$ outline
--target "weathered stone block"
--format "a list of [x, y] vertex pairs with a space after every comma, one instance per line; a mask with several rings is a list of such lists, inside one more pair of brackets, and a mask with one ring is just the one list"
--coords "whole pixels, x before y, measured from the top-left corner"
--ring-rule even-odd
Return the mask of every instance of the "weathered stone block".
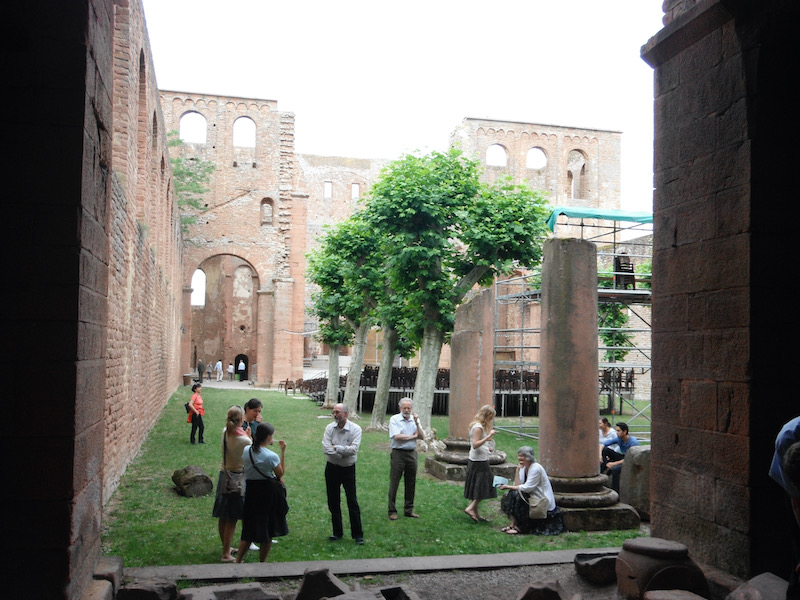
[[172, 480], [175, 484], [179, 494], [188, 497], [198, 497], [207, 495], [211, 493], [213, 489], [213, 484], [211, 480], [199, 466], [190, 465], [174, 471], [172, 475]]
[[642, 521], [649, 521], [650, 517], [650, 446], [636, 446], [629, 449], [625, 456], [620, 478], [620, 501], [630, 505], [637, 510]]

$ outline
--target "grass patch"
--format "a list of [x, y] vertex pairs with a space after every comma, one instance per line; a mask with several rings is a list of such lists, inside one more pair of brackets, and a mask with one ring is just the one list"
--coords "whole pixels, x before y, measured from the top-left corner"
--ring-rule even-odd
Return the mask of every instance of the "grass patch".
[[[497, 530], [508, 522], [501, 512], [499, 499], [482, 502], [481, 511], [491, 522], [476, 524], [462, 511], [467, 504], [460, 484], [446, 483], [425, 473], [422, 463], [418, 475], [415, 507], [422, 519], [387, 520], [387, 500], [389, 465], [389, 440], [386, 432], [364, 432], [357, 465], [358, 492], [366, 543], [359, 547], [351, 541], [344, 497], [345, 538], [333, 543], [328, 541], [331, 527], [324, 486], [324, 459], [320, 445], [324, 428], [330, 421], [330, 413], [304, 397], [254, 389], [248, 391], [204, 388], [206, 444], [191, 446], [184, 404], [190, 397], [189, 387], [180, 387], [170, 399], [136, 459], [130, 465], [104, 514], [103, 554], [123, 557], [125, 567], [218, 563], [221, 552], [216, 520], [211, 515], [214, 497], [188, 498], [177, 495], [171, 479], [173, 471], [191, 464], [201, 467], [216, 484], [221, 458], [221, 434], [227, 410], [232, 404], [242, 405], [251, 397], [258, 397], [264, 404], [264, 418], [276, 427], [275, 438], [287, 441], [285, 480], [288, 492], [290, 534], [273, 545], [269, 562], [492, 553], [622, 546], [624, 540], [641, 534], [636, 530], [613, 532], [570, 532], [557, 536], [507, 536]], [[513, 458], [519, 445], [531, 443], [503, 431], [496, 436], [497, 447]], [[441, 439], [448, 435], [448, 417], [433, 417], [432, 424]], [[249, 552], [245, 562], [257, 562], [257, 553]], [[365, 427], [370, 415], [365, 413], [358, 423]], [[240, 524], [233, 541], [235, 546], [240, 530]], [[402, 484], [397, 499], [402, 503]]]

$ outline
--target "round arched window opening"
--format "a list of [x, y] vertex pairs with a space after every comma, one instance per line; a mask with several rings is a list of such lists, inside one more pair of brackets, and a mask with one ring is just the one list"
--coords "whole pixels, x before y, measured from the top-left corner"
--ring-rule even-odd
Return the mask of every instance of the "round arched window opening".
[[534, 147], [528, 151], [526, 159], [526, 165], [527, 169], [540, 170], [547, 166], [547, 156], [544, 151], [544, 150], [538, 147]]
[[486, 164], [490, 166], [506, 167], [507, 163], [507, 153], [505, 148], [499, 144], [493, 144], [486, 149]]

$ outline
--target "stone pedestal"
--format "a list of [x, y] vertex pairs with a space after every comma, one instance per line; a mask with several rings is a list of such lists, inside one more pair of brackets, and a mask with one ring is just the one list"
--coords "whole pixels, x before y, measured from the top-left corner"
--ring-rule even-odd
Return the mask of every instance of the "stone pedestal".
[[685, 590], [706, 598], [710, 597], [709, 587], [701, 569], [688, 555], [688, 548], [681, 543], [657, 538], [635, 538], [624, 541], [622, 550], [617, 557], [616, 572], [619, 593], [629, 600], [641, 600], [646, 592], [653, 590]]
[[[434, 452], [434, 456], [427, 456], [425, 462], [425, 467], [427, 471], [439, 479], [463, 482], [465, 478], [469, 455], [470, 444], [468, 440], [459, 438], [448, 438], [444, 440], [445, 448]], [[490, 467], [494, 475], [513, 479], [517, 464], [506, 462], [506, 453], [501, 451], [492, 451], [489, 456]]]
[[638, 528], [640, 524], [640, 515], [632, 506], [618, 502], [619, 494], [608, 487], [608, 477], [602, 473], [591, 477], [573, 478], [550, 477], [556, 501], [561, 510], [566, 528], [570, 531], [600, 531]]

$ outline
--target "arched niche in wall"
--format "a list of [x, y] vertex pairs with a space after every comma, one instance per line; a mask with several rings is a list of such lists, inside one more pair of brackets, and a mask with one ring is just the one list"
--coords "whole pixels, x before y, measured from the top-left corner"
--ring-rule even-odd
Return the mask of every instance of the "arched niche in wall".
[[581, 199], [585, 197], [586, 189], [586, 156], [579, 150], [571, 150], [567, 157], [567, 196], [572, 199]]
[[262, 225], [272, 225], [274, 216], [274, 201], [270, 198], [262, 198], [260, 205], [260, 219]]

